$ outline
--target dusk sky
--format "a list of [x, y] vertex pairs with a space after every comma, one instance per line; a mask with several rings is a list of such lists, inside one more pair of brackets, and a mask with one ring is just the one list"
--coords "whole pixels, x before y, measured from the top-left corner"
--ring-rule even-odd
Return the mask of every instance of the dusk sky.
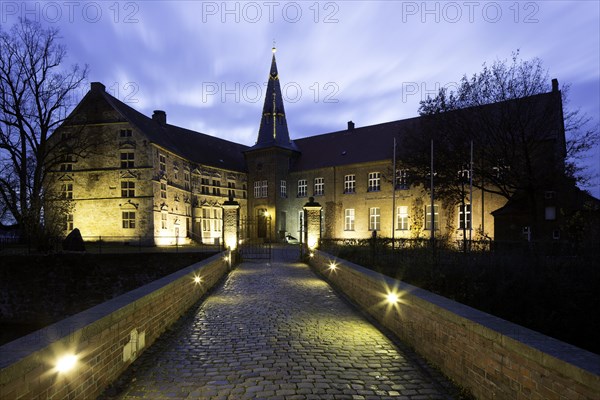
[[[68, 63], [89, 64], [89, 81], [103, 82], [111, 94], [148, 116], [156, 109], [165, 110], [170, 123], [252, 146], [256, 139], [274, 40], [291, 139], [345, 129], [349, 119], [362, 126], [416, 116], [420, 100], [435, 94], [440, 86], [453, 88], [463, 75], [481, 71], [483, 62], [490, 64], [497, 59], [508, 59], [517, 48], [524, 60], [540, 57], [551, 78], [557, 78], [561, 86], [570, 85], [568, 108], [579, 108], [593, 119], [594, 126], [600, 121], [600, 10], [598, 1], [473, 1], [443, 2], [401, 1], [259, 1], [255, 2], [169, 1], [52, 1], [40, 2], [0, 1], [0, 18], [2, 29], [9, 27], [21, 16], [59, 27], [69, 54]], [[593, 174], [600, 174], [600, 149], [596, 148], [588, 161]], [[600, 198], [600, 181], [596, 176], [591, 193]], [[81, 98], [89, 88], [88, 83], [76, 97]]]

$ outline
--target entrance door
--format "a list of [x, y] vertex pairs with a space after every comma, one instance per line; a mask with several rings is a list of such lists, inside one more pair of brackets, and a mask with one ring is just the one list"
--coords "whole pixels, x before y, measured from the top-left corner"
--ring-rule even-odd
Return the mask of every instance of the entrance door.
[[257, 237], [262, 239], [266, 239], [267, 238], [268, 230], [268, 215], [266, 209], [257, 209], [256, 219], [257, 223]]

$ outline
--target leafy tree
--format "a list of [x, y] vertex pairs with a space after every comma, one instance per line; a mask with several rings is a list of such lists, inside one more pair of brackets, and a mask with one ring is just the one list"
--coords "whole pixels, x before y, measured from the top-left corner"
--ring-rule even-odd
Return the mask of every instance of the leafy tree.
[[[435, 97], [420, 102], [419, 113], [424, 117], [418, 128], [404, 136], [404, 162], [415, 180], [429, 187], [430, 160], [429, 151], [430, 141], [434, 141], [434, 167], [436, 196], [450, 203], [465, 205], [470, 184], [465, 184], [466, 169], [473, 172], [473, 187], [511, 199], [517, 192], [527, 198], [535, 226], [536, 194], [543, 190], [558, 186], [571, 179], [584, 183], [589, 178], [577, 163], [586, 151], [598, 144], [599, 134], [597, 128], [589, 129], [589, 119], [577, 110], [563, 112], [562, 104], [567, 102], [567, 86], [561, 91], [550, 86], [550, 79], [539, 58], [522, 61], [517, 50], [510, 60], [497, 60], [490, 66], [483, 64], [483, 70], [470, 77], [464, 75], [456, 92], [441, 89]], [[469, 164], [471, 142], [474, 150], [473, 165]]]
[[[74, 136], [50, 139], [53, 133], [65, 119], [74, 99], [73, 93], [87, 77], [87, 66], [81, 67], [77, 65], [66, 67], [62, 65], [66, 55], [66, 48], [58, 42], [59, 32], [54, 28], [45, 28], [38, 23], [22, 19], [8, 31], [0, 31], [0, 198], [1, 214], [19, 224], [26, 238], [40, 243], [55, 227], [46, 226], [51, 223], [44, 212], [44, 202], [62, 197], [50, 182], [53, 176], [49, 172], [60, 164], [88, 150], [92, 144], [82, 142]], [[61, 205], [60, 209], [69, 206]]]

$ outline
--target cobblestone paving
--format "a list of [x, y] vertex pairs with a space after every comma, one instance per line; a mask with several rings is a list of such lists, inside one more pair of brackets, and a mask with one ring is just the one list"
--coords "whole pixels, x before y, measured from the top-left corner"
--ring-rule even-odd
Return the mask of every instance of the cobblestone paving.
[[291, 261], [297, 254], [284, 249], [274, 250], [274, 261], [270, 263], [244, 263], [231, 273], [223, 285], [142, 355], [123, 376], [120, 382], [100, 397], [106, 399], [250, 399], [449, 399], [457, 392], [452, 385], [409, 350], [391, 341], [352, 307], [338, 297], [326, 283], [315, 276], [306, 265]]

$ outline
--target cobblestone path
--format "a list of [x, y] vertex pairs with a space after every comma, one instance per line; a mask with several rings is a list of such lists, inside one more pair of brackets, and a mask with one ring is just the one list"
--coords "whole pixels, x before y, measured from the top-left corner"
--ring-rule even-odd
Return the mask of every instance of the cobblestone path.
[[457, 391], [452, 385], [409, 350], [392, 342], [352, 307], [338, 297], [328, 285], [313, 274], [306, 265], [292, 261], [296, 254], [280, 248], [275, 250], [272, 263], [244, 263], [231, 273], [223, 285], [142, 355], [123, 376], [120, 383], [106, 392], [101, 399], [249, 399], [444, 399], [451, 398]]

